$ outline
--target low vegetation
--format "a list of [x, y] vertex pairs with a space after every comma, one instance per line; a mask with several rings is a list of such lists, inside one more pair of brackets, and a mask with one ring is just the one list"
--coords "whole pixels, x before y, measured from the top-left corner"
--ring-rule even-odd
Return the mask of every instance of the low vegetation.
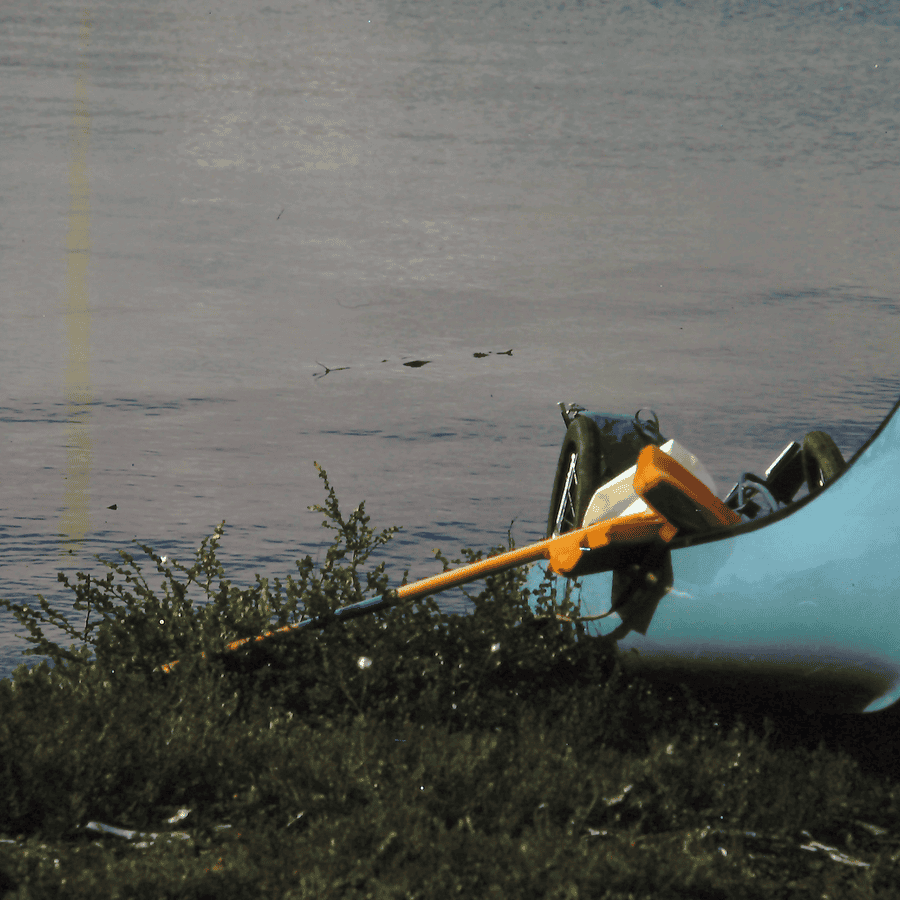
[[[190, 567], [159, 557], [149, 546], [105, 565], [105, 575], [60, 579], [74, 594], [74, 614], [67, 618], [42, 597], [34, 608], [8, 603], [41, 661], [0, 682], [0, 897], [365, 898], [523, 897], [572, 898], [894, 897], [900, 878], [900, 796], [896, 713], [865, 717], [810, 716], [770, 699], [703, 694], [624, 678], [612, 649], [558, 616], [548, 588], [530, 597], [520, 571], [496, 576], [471, 592], [471, 615], [448, 615], [429, 600], [251, 645], [250, 649], [224, 654], [225, 643], [385, 592], [389, 576], [370, 557], [396, 530], [374, 531], [362, 505], [346, 517], [322, 471], [327, 498], [319, 510], [335, 537], [320, 567], [307, 557], [288, 578], [241, 589], [230, 583], [215, 555], [222, 528], [202, 543]], [[169, 675], [159, 665], [181, 660]]]

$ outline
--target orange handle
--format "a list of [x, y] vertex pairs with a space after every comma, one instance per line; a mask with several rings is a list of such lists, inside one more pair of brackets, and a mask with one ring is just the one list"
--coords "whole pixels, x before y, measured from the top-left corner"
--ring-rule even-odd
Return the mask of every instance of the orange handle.
[[635, 491], [651, 507], [680, 530], [689, 533], [737, 525], [742, 521], [740, 516], [717, 498], [707, 486], [682, 465], [655, 446], [649, 445], [640, 452], [634, 482]]

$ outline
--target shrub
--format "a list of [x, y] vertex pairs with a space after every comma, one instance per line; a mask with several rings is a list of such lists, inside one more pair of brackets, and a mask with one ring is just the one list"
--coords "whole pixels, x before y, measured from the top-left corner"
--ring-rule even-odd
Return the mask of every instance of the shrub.
[[[549, 584], [530, 597], [520, 571], [498, 574], [470, 593], [471, 614], [449, 616], [429, 598], [319, 629], [305, 628], [226, 653], [225, 644], [386, 592], [386, 566], [370, 562], [397, 529], [374, 531], [362, 505], [345, 517], [323, 470], [326, 501], [318, 510], [335, 536], [320, 567], [307, 556], [290, 577], [239, 589], [228, 580], [215, 554], [225, 526], [202, 542], [189, 568], [139, 545], [149, 564], [123, 551], [101, 579], [84, 574], [63, 582], [75, 595], [73, 615], [63, 615], [42, 597], [35, 608], [8, 603], [42, 661], [0, 682], [0, 888], [3, 897], [68, 896], [141, 897], [435, 897], [463, 893], [475, 896], [612, 897], [853, 896], [890, 896], [896, 873], [895, 837], [899, 795], [894, 779], [868, 773], [847, 753], [761, 717], [742, 722], [740, 708], [721, 709], [686, 692], [624, 679], [609, 646], [581, 631], [570, 602], [555, 606]], [[181, 660], [167, 675], [160, 664]], [[102, 833], [97, 822], [124, 830]], [[60, 630], [66, 645], [47, 635]]]

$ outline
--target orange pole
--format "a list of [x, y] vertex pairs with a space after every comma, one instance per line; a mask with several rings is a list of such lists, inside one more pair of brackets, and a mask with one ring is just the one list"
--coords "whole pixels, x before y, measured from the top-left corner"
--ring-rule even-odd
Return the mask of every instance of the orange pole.
[[652, 513], [641, 513], [632, 516], [615, 518], [484, 559], [398, 588], [396, 592], [399, 600], [416, 599], [542, 559], [548, 559], [556, 573], [565, 574], [575, 567], [584, 549], [597, 549], [612, 544], [632, 544], [649, 542], [657, 538], [667, 542], [674, 536], [675, 530], [662, 516]]
[[[398, 588], [381, 597], [374, 598], [334, 611], [334, 616], [350, 618], [372, 611], [389, 607], [401, 601], [417, 599], [542, 559], [549, 560], [551, 568], [559, 574], [566, 574], [574, 568], [585, 549], [598, 549], [611, 544], [626, 545], [671, 540], [678, 530], [660, 515], [652, 512], [645, 512], [630, 516], [615, 518], [499, 554]], [[224, 647], [227, 652], [317, 623], [313, 618], [255, 636], [234, 641]], [[164, 672], [170, 672], [179, 661], [173, 661], [161, 667]], [[320, 621], [328, 621], [330, 616]]]

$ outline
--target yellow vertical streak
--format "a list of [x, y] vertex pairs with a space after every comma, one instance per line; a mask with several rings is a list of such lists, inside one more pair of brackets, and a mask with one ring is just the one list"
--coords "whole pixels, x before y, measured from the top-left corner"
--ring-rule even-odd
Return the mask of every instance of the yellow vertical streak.
[[[88, 155], [90, 131], [90, 113], [88, 108], [86, 62], [82, 59], [76, 84], [69, 171], [70, 201], [66, 242], [65, 310], [68, 354], [65, 376], [65, 389], [67, 408], [65, 504], [59, 521], [63, 552], [72, 549], [83, 540], [90, 529], [90, 473], [92, 460], [90, 354], [90, 314], [87, 270], [90, 258], [90, 199], [88, 173]], [[83, 55], [90, 37], [90, 13], [85, 9], [82, 15], [79, 46]]]

